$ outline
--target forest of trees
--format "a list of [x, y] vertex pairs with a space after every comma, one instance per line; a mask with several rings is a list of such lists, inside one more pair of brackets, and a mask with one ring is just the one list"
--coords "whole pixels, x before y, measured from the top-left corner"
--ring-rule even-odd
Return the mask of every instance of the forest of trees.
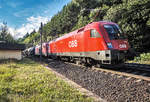
[[[72, 31], [88, 24], [89, 22], [106, 20], [118, 23], [119, 25], [127, 36], [129, 40], [131, 46], [137, 51], [142, 52], [146, 52], [150, 51], [150, 46], [149, 48], [150, 42], [150, 0], [72, 0], [68, 5], [64, 6], [62, 10], [52, 17], [51, 21], [44, 25], [43, 30], [43, 41], [45, 42], [49, 41], [57, 36], [61, 36], [61, 35]], [[19, 39], [20, 41], [25, 43], [28, 44], [34, 45], [39, 43], [40, 36], [39, 31], [37, 32], [33, 31], [31, 34], [27, 34], [21, 39]], [[95, 15], [97, 15], [96, 17], [95, 19]]]

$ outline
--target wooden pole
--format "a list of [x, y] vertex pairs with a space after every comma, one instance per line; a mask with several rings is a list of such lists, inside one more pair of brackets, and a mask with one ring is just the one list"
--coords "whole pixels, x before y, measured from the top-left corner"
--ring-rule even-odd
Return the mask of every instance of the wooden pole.
[[40, 61], [42, 61], [42, 37], [43, 29], [43, 25], [41, 21], [40, 35], [40, 47], [41, 45], [40, 54]]

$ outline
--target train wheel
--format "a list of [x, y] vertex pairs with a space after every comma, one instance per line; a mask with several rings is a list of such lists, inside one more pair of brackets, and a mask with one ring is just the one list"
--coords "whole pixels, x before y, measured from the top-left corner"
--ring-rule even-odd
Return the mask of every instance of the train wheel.
[[78, 60], [75, 61], [75, 62], [77, 65], [81, 65], [81, 62]]
[[85, 60], [84, 64], [86, 67], [90, 67], [91, 69], [92, 65], [92, 60], [89, 58], [85, 58]]
[[72, 63], [76, 63], [76, 61], [74, 57], [72, 59]]
[[98, 63], [93, 66], [99, 68], [102, 67], [100, 66], [102, 65]]

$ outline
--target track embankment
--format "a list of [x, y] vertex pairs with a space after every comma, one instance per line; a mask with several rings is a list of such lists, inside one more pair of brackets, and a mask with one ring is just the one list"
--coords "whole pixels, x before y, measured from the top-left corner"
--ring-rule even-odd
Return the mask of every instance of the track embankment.
[[101, 68], [98, 70], [94, 68], [88, 68], [84, 66], [80, 66], [73, 64], [65, 62], [53, 60], [50, 59], [50, 60], [45, 61], [48, 63], [48, 67], [54, 71], [62, 75], [71, 80], [79, 85], [95, 94], [104, 100], [108, 101], [109, 102], [150, 102], [150, 81], [140, 77], [136, 77], [131, 75], [122, 74], [118, 74], [118, 72], [107, 71], [107, 69], [101, 69]]
[[54, 60], [49, 60], [48, 63], [48, 67], [60, 74], [64, 76], [73, 81], [84, 88], [94, 93], [103, 99], [108, 101], [109, 102], [150, 102], [150, 81], [134, 77], [118, 74], [117, 73], [115, 74], [111, 72], [99, 70], [95, 70], [82, 66], [78, 66], [76, 65], [63, 62]]

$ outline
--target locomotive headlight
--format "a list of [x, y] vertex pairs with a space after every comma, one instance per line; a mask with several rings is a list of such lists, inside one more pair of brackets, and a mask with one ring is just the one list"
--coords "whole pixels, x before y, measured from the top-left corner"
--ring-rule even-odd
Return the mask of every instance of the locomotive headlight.
[[113, 48], [112, 43], [107, 43], [108, 48]]

